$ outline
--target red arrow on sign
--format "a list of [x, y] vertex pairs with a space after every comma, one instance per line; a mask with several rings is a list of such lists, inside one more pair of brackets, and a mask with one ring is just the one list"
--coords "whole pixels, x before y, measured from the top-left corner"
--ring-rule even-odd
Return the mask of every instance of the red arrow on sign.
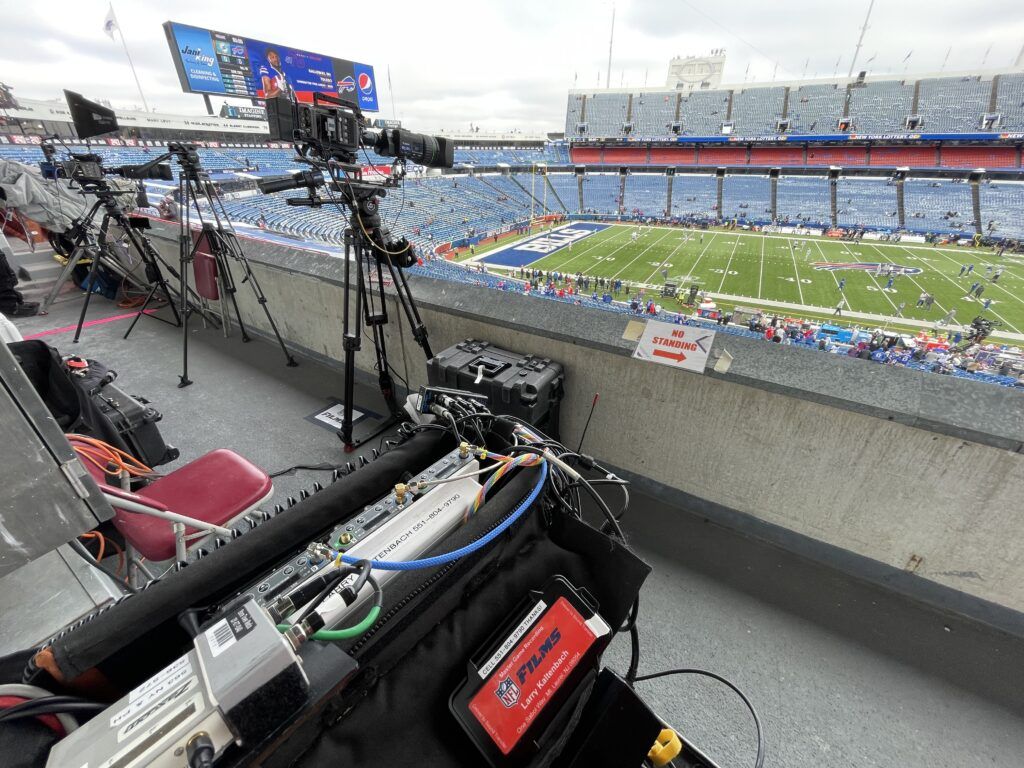
[[680, 363], [686, 359], [686, 355], [681, 352], [672, 352], [657, 349], [653, 350], [653, 356], [668, 358]]

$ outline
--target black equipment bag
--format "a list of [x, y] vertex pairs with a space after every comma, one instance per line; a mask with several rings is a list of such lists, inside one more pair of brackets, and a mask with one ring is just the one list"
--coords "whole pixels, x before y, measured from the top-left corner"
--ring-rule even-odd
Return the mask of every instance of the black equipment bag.
[[560, 403], [563, 396], [564, 373], [562, 364], [543, 357], [521, 354], [496, 347], [485, 341], [468, 339], [444, 350], [428, 361], [428, 382], [433, 385], [476, 392], [488, 396], [490, 412], [514, 416], [536, 426], [556, 440], [559, 436]]
[[[530, 590], [540, 589], [551, 576], [559, 573], [596, 600], [599, 612], [614, 632], [622, 626], [650, 568], [619, 541], [562, 512], [551, 512], [539, 503], [492, 545], [437, 570], [403, 572], [388, 583], [381, 618], [366, 636], [344, 646], [361, 666], [354, 679], [316, 715], [298, 726], [264, 763], [265, 767], [387, 764], [390, 768], [486, 766], [485, 759], [449, 710], [448, 698], [465, 678], [467, 659], [486, 642], [494, 630], [504, 624]], [[529, 494], [540, 470], [523, 470], [484, 507], [492, 512], [474, 517], [441, 545], [448, 552], [473, 542]], [[571, 756], [559, 756], [579, 722], [598, 671], [598, 661], [556, 730], [529, 766], [561, 768]], [[317, 676], [315, 660], [306, 658], [311, 680]]]
[[151, 468], [177, 459], [180, 451], [165, 443], [156, 424], [163, 416], [143, 400], [130, 396], [113, 384], [117, 374], [101, 363], [89, 359], [86, 375], [72, 375], [63, 364], [59, 352], [40, 340], [9, 342], [8, 346], [64, 433], [76, 432], [100, 439], [130, 454]]

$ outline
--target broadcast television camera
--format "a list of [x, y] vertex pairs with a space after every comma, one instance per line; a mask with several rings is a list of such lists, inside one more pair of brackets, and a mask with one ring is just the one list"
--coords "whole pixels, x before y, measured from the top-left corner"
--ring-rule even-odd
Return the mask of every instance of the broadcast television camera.
[[401, 159], [435, 168], [451, 168], [454, 163], [454, 147], [449, 139], [416, 133], [400, 128], [388, 128], [377, 130], [370, 128], [360, 109], [354, 103], [322, 94], [315, 94], [313, 104], [293, 102], [287, 97], [268, 98], [266, 105], [271, 140], [292, 142], [308, 147], [310, 152], [324, 160], [332, 159], [345, 163], [356, 163], [359, 148], [372, 148], [378, 155]]

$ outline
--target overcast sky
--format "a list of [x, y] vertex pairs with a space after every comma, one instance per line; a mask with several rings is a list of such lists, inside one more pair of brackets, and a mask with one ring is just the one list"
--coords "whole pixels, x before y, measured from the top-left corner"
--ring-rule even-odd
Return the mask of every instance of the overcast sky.
[[[472, 123], [485, 129], [562, 130], [567, 90], [575, 83], [582, 89], [605, 83], [612, 4], [609, 0], [424, 0], [352, 1], [177, 0], [169, 2], [119, 0], [114, 6], [151, 110], [184, 113], [203, 113], [202, 97], [182, 93], [160, 24], [172, 20], [372, 64], [376, 68], [382, 117], [392, 117], [392, 97], [398, 117], [412, 130], [465, 129]], [[725, 82], [769, 81], [777, 67], [777, 80], [832, 75], [840, 55], [839, 74], [847, 72], [868, 0], [850, 2], [734, 0], [617, 0], [611, 86], [663, 86], [672, 55], [703, 54], [714, 48], [727, 49]], [[66, 87], [126, 109], [141, 104], [118, 37], [114, 43], [101, 31], [108, 3], [102, 0], [0, 0], [0, 80], [12, 86], [16, 96], [51, 99]], [[857, 69], [902, 74], [910, 50], [909, 73], [939, 70], [952, 44], [946, 70], [980, 68], [987, 52], [986, 68], [1012, 67], [1024, 40], [1024, 3], [1020, 0], [877, 0]], [[394, 93], [389, 92], [386, 76], [389, 66]]]

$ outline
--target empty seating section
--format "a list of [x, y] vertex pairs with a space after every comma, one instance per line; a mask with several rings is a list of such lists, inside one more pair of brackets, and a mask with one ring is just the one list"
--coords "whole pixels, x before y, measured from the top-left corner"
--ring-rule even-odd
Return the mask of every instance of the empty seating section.
[[572, 149], [572, 160], [574, 163], [587, 164], [587, 163], [600, 164], [603, 160], [603, 150], [598, 148], [581, 147]]
[[799, 166], [804, 164], [802, 147], [753, 147], [750, 151], [749, 165], [754, 166], [775, 167], [773, 166]]
[[898, 230], [898, 218], [895, 185], [886, 179], [874, 179], [839, 177], [837, 185], [837, 222], [839, 226], [862, 227], [866, 226]]
[[546, 144], [541, 146], [523, 147], [456, 147], [455, 152], [455, 162], [478, 166], [484, 166], [500, 164], [519, 165], [530, 165], [543, 163], [550, 164], [563, 164], [568, 162], [568, 149], [564, 145]]
[[586, 113], [587, 135], [594, 137], [623, 137], [622, 126], [626, 122], [629, 94], [619, 93], [598, 93], [588, 97], [586, 101]]
[[699, 148], [698, 157], [698, 165], [705, 165], [724, 166], [733, 165], [745, 165], [747, 149], [740, 147], [705, 147], [703, 146]]
[[944, 232], [974, 232], [974, 227], [970, 187], [968, 183], [951, 180], [925, 179], [907, 178], [904, 185], [904, 197], [905, 229], [937, 233]]
[[777, 122], [781, 118], [786, 89], [782, 87], [764, 87], [760, 88], [749, 88], [740, 92], [734, 92], [731, 119], [734, 125], [733, 134], [743, 136], [769, 135], [777, 132]]
[[727, 175], [723, 182], [723, 197], [721, 218], [725, 220], [743, 219], [753, 223], [771, 221], [769, 181], [768, 176]]
[[616, 163], [634, 165], [642, 165], [647, 163], [647, 150], [640, 148], [608, 148], [604, 150], [604, 161], [607, 165]]
[[[569, 173], [554, 173], [546, 176], [551, 187], [564, 205], [567, 213], [578, 213], [580, 209], [579, 193], [575, 174]], [[557, 201], [552, 202], [549, 194], [549, 207], [556, 208]]]
[[621, 177], [617, 174], [587, 174], [583, 179], [583, 210], [598, 213], [619, 213], [621, 206], [620, 189]]
[[827, 226], [831, 223], [831, 209], [828, 177], [822, 176], [790, 176], [780, 175], [778, 179], [776, 202], [777, 219], [782, 223]]
[[897, 167], [903, 166], [926, 167], [936, 167], [938, 154], [935, 146], [896, 146], [894, 147], [872, 147], [869, 162], [870, 166]]
[[717, 205], [717, 181], [714, 175], [694, 174], [676, 174], [673, 179], [671, 215], [675, 217], [683, 217], [718, 218]]
[[680, 109], [680, 119], [683, 131], [686, 135], [697, 136], [706, 136], [721, 135], [722, 124], [725, 120], [728, 109], [729, 93], [725, 91], [695, 91], [682, 99]]
[[579, 123], [583, 122], [583, 114], [584, 96], [581, 94], [576, 94], [570, 93], [568, 97], [566, 115], [565, 136], [576, 136], [580, 135], [577, 129]]
[[914, 84], [897, 81], [866, 82], [863, 86], [850, 86], [849, 115], [856, 133], [871, 133], [902, 132], [905, 128], [905, 118], [910, 115], [913, 104]]
[[648, 93], [633, 94], [632, 111], [631, 119], [633, 124], [632, 136], [665, 136], [671, 133], [671, 126], [675, 119], [677, 94], [672, 92]]
[[810, 147], [807, 151], [807, 166], [862, 166], [866, 165], [867, 160], [865, 147]]
[[997, 87], [996, 112], [1002, 116], [998, 128], [1005, 131], [1024, 131], [1024, 73], [1016, 73], [1014, 74], [1000, 75]]
[[692, 147], [668, 148], [652, 148], [650, 150], [650, 163], [660, 165], [692, 165], [696, 163], [696, 148]]
[[843, 113], [847, 90], [834, 84], [809, 85], [790, 90], [787, 115], [790, 125], [790, 132], [809, 134], [817, 132], [821, 134], [834, 132]]
[[626, 176], [626, 181], [623, 208], [627, 214], [640, 214], [646, 217], [661, 217], [665, 215], [667, 196], [667, 177], [662, 174], [645, 174], [637, 173]]
[[999, 237], [1024, 238], [1024, 217], [1021, 212], [1024, 211], [1024, 182], [993, 182], [982, 183], [980, 190], [980, 201], [982, 217], [981, 225], [984, 232], [991, 230], [994, 235]]
[[929, 132], [968, 132], [980, 130], [982, 115], [988, 112], [992, 83], [975, 78], [939, 78], [922, 80], [919, 85], [919, 101], [917, 113], [922, 119], [921, 130]]
[[981, 168], [992, 169], [1017, 167], [1017, 151], [1012, 147], [980, 147], [952, 146], [942, 148], [940, 166], [948, 168]]

